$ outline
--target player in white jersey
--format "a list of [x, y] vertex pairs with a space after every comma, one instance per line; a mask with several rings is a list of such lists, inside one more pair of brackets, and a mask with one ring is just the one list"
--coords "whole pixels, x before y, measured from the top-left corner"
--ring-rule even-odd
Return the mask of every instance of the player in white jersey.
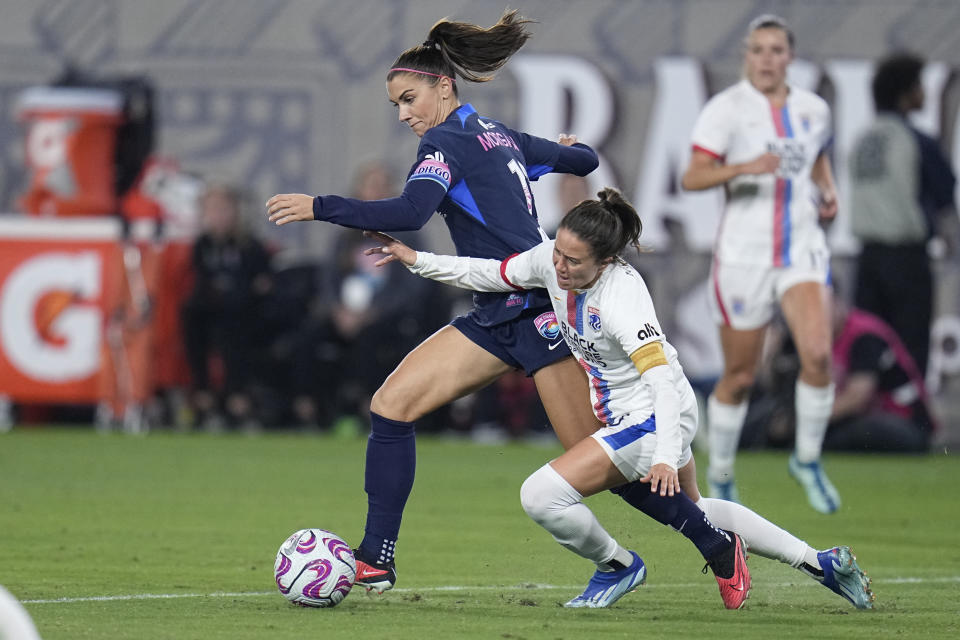
[[[548, 241], [503, 261], [436, 255], [415, 251], [384, 234], [373, 233], [385, 246], [367, 251], [389, 254], [377, 264], [399, 259], [415, 273], [461, 287], [487, 292], [542, 287], [548, 290], [564, 338], [590, 378], [594, 411], [605, 426], [528, 477], [521, 490], [521, 500], [527, 513], [567, 548], [597, 563], [599, 569], [585, 592], [571, 604], [590, 595], [594, 581], [603, 582], [604, 565], [624, 551], [581, 502], [584, 497], [634, 481], [649, 482], [651, 489], [633, 484], [632, 492], [693, 499], [714, 526], [735, 532], [758, 555], [778, 559], [801, 570], [861, 608], [872, 608], [873, 596], [867, 579], [846, 546], [818, 551], [739, 504], [700, 497], [691, 445], [697, 426], [697, 403], [674, 349], [665, 338], [643, 278], [617, 255], [629, 244], [637, 244], [641, 226], [635, 211], [614, 189], [605, 189], [598, 200], [583, 201], [563, 218], [554, 241]], [[751, 582], [745, 564], [726, 582], [717, 574], [725, 604], [732, 609], [742, 605]], [[681, 531], [697, 519], [687, 511], [681, 519], [657, 518]], [[622, 495], [629, 503], [639, 507], [645, 495]]]
[[820, 456], [834, 397], [830, 363], [829, 256], [820, 222], [834, 218], [837, 208], [835, 187], [829, 158], [825, 152], [831, 136], [829, 107], [820, 97], [786, 83], [786, 70], [793, 57], [794, 37], [782, 19], [767, 15], [752, 21], [745, 45], [745, 79], [713, 97], [700, 114], [692, 134], [693, 152], [682, 182], [684, 189], [699, 190], [723, 185], [727, 197], [711, 268], [711, 303], [720, 331], [725, 367], [708, 401], [710, 464], [707, 475], [711, 496], [737, 501], [734, 461], [767, 326], [779, 304], [798, 351], [802, 368], [796, 384], [796, 444], [787, 468], [805, 490], [811, 506], [824, 514], [837, 511], [841, 498], [821, 467]]

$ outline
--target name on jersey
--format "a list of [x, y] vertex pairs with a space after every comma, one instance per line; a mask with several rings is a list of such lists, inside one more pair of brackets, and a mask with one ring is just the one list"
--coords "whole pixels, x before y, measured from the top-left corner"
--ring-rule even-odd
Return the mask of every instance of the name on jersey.
[[661, 333], [653, 325], [649, 323], [645, 323], [643, 328], [639, 330], [637, 335], [640, 340], [645, 340], [650, 339], [661, 336]]
[[561, 321], [561, 329], [565, 339], [572, 352], [581, 356], [586, 361], [601, 367], [606, 367], [607, 365], [601, 356], [593, 341], [588, 340], [580, 335], [568, 325], [566, 321]]
[[425, 179], [429, 179], [439, 183], [446, 189], [449, 189], [451, 176], [449, 166], [441, 160], [427, 157], [412, 172], [408, 180]]
[[497, 147], [508, 147], [520, 152], [519, 147], [511, 137], [496, 131], [490, 131], [477, 135], [477, 138], [485, 152]]

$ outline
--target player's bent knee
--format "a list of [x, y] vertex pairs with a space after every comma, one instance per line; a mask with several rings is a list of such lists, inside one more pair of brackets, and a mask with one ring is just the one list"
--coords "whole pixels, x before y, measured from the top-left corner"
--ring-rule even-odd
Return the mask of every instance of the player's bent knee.
[[564, 506], [562, 498], [559, 494], [556, 480], [560, 476], [548, 465], [544, 465], [528, 477], [523, 483], [520, 491], [521, 505], [528, 516], [541, 525], [545, 525], [551, 518], [553, 511]]
[[551, 523], [563, 518], [562, 514], [565, 509], [579, 502], [583, 498], [547, 463], [528, 477], [521, 486], [521, 504], [527, 514], [536, 522], [542, 526], [551, 529]]
[[[725, 372], [722, 381], [722, 386], [729, 398], [734, 403], [739, 403], [746, 399], [755, 382], [755, 376], [753, 371], [739, 370]], [[720, 387], [721, 383], [716, 386]]]
[[520, 497], [521, 505], [528, 516], [537, 522], [541, 522], [545, 515], [546, 496], [538, 476], [539, 470], [529, 476], [523, 483], [520, 490]]
[[832, 363], [830, 350], [818, 347], [806, 349], [802, 361], [802, 365], [812, 373], [822, 375], [830, 374]]
[[407, 395], [399, 392], [387, 382], [382, 385], [374, 394], [371, 400], [370, 408], [372, 412], [392, 420], [407, 422], [412, 422], [421, 417]]

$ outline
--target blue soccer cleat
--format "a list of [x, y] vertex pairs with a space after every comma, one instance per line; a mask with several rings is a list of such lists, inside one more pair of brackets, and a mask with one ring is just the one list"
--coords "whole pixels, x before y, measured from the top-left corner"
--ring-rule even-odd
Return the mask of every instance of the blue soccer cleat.
[[807, 463], [801, 463], [797, 460], [796, 455], [792, 454], [789, 460], [788, 469], [791, 476], [804, 488], [810, 505], [817, 511], [824, 514], [831, 514], [837, 511], [841, 503], [839, 493], [824, 472], [819, 461], [815, 461]]
[[824, 573], [822, 584], [849, 601], [858, 609], [872, 609], [875, 596], [870, 588], [871, 580], [859, 567], [855, 557], [847, 546], [840, 546], [818, 553], [818, 561]]
[[596, 571], [583, 593], [565, 604], [566, 608], [604, 608], [610, 606], [626, 594], [645, 582], [646, 568], [641, 558], [635, 552], [630, 551], [633, 561], [630, 566], [620, 570], [611, 572]]

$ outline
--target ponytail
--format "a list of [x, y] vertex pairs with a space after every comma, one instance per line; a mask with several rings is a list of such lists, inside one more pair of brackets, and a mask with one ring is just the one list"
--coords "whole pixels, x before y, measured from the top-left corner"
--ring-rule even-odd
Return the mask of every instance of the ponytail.
[[387, 76], [388, 81], [398, 73], [422, 73], [431, 84], [435, 84], [443, 77], [454, 79], [458, 76], [469, 82], [487, 82], [532, 35], [525, 26], [533, 22], [518, 15], [517, 10], [505, 11], [496, 24], [488, 28], [483, 28], [473, 24], [442, 19], [432, 26], [425, 42], [403, 52], [396, 60]]
[[589, 245], [594, 259], [601, 261], [617, 256], [629, 245], [639, 249], [639, 240], [642, 230], [642, 223], [634, 207], [614, 188], [607, 187], [598, 192], [599, 200], [584, 200], [566, 214], [560, 224], [560, 228], [568, 229]]

